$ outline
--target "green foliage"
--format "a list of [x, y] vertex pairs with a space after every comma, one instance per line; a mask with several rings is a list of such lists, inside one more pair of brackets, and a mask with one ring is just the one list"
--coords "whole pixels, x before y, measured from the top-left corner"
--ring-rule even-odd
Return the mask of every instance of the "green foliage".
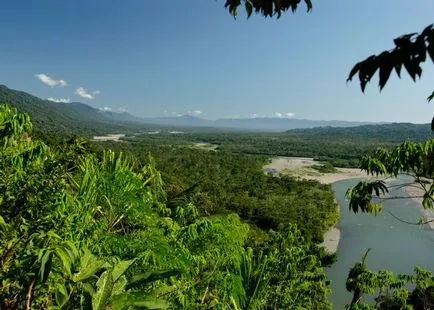
[[[234, 158], [225, 165], [223, 161], [232, 157], [201, 158], [190, 172], [191, 176], [184, 176], [180, 165], [173, 165], [172, 181], [176, 179], [181, 183], [164, 184], [166, 171], [162, 177], [156, 168], [171, 158], [166, 156], [161, 161], [146, 157], [145, 161], [122, 153], [105, 150], [95, 153], [86, 150], [89, 145], [79, 138], [49, 146], [29, 136], [32, 127], [28, 117], [3, 104], [0, 108], [0, 190], [0, 307], [6, 309], [127, 309], [134, 308], [219, 309], [250, 308], [255, 304], [270, 308], [280, 304], [284, 307], [328, 309], [328, 284], [325, 280], [322, 257], [317, 247], [301, 237], [302, 233], [293, 226], [279, 226], [286, 221], [298, 221], [294, 213], [289, 217], [272, 217], [277, 232], [261, 231], [262, 240], [251, 249], [246, 247], [251, 228], [238, 215], [231, 213], [233, 196], [224, 198], [228, 190], [235, 190], [232, 195], [250, 192], [253, 198], [246, 196], [252, 210], [255, 202], [265, 203], [266, 196], [274, 192], [276, 202], [288, 192], [293, 192], [293, 205], [297, 194], [305, 199], [298, 208], [302, 208], [307, 200], [310, 205], [302, 217], [313, 226], [322, 223], [312, 237], [308, 226], [303, 226], [303, 233], [309, 240], [317, 238], [326, 227], [324, 220], [335, 207], [329, 187], [320, 186], [316, 183], [300, 183], [291, 179], [271, 179], [260, 171], [263, 160], [253, 158], [244, 164], [246, 157]], [[254, 266], [250, 275], [240, 270], [243, 259], [245, 264], [258, 264], [267, 285], [260, 285], [254, 294], [251, 288], [254, 281], [261, 281]], [[206, 173], [202, 181], [197, 169], [204, 167]], [[321, 195], [332, 201], [315, 202]], [[250, 177], [246, 181], [236, 184], [246, 173]], [[308, 184], [316, 185], [316, 191], [308, 190]], [[253, 222], [256, 214], [244, 217]], [[213, 167], [225, 167], [212, 172]], [[186, 157], [178, 157], [185, 164]], [[317, 208], [318, 214], [310, 215]]]
[[[392, 272], [385, 270], [381, 270], [374, 272], [367, 268], [366, 259], [370, 249], [363, 254], [361, 262], [356, 263], [349, 273], [346, 284], [347, 290], [353, 294], [351, 304], [347, 305], [346, 309], [431, 309], [434, 305], [434, 275], [429, 271], [423, 269], [417, 266], [414, 269], [414, 275], [405, 274], [401, 274], [394, 276]], [[375, 306], [370, 305], [362, 300], [364, 296], [375, 294]]]
[[[432, 209], [434, 206], [434, 187], [433, 183], [434, 175], [434, 138], [423, 143], [419, 143], [405, 142], [391, 150], [383, 149], [378, 149], [372, 156], [366, 155], [361, 159], [361, 168], [371, 175], [380, 176], [389, 176], [396, 177], [401, 174], [405, 174], [411, 176], [413, 180], [409, 185], [418, 187], [422, 193], [422, 204], [425, 209]], [[348, 189], [346, 195], [350, 202], [350, 208], [355, 212], [359, 211], [376, 213], [381, 210], [381, 204], [371, 202], [373, 197], [380, 198], [389, 191], [387, 184], [382, 180], [375, 180], [373, 181], [363, 181], [358, 183], [355, 187]], [[393, 197], [388, 197], [388, 199], [393, 199]]]
[[[181, 135], [175, 135], [163, 132], [156, 135], [143, 134], [125, 138], [126, 143], [106, 143], [98, 144], [98, 147], [109, 147], [125, 151], [134, 150], [134, 154], [140, 156], [140, 151], [146, 155], [148, 150], [154, 154], [160, 154], [159, 148], [165, 147], [165, 152], [173, 152], [176, 147], [191, 148], [196, 143], [208, 143], [216, 146], [217, 153], [266, 156], [287, 156], [310, 157], [323, 161], [327, 161], [337, 167], [358, 167], [361, 154], [371, 154], [379, 147], [391, 148], [399, 144], [404, 140], [410, 140], [414, 142], [421, 142], [433, 137], [428, 124], [421, 125], [401, 123], [399, 124], [367, 125], [344, 128], [323, 127], [308, 129], [297, 129], [288, 131], [284, 133], [258, 133], [236, 132], [208, 132], [203, 129], [192, 129]], [[160, 156], [156, 156], [157, 162]]]
[[138, 144], [136, 145], [123, 145], [123, 150], [136, 156], [142, 160], [146, 160], [148, 151], [152, 152], [156, 160], [156, 166], [161, 172], [168, 195], [168, 205], [173, 215], [179, 214], [180, 209], [188, 217], [194, 213], [186, 202], [190, 199], [197, 208], [199, 215], [206, 216], [231, 212], [235, 212], [244, 220], [266, 231], [270, 229], [277, 229], [280, 224], [296, 223], [308, 241], [322, 242], [324, 232], [337, 221], [338, 215], [337, 207], [330, 186], [320, 184], [315, 181], [299, 181], [287, 176], [278, 178], [268, 176], [262, 172], [262, 167], [266, 161], [265, 157], [251, 156], [178, 147], [174, 148], [163, 146], [149, 146]]
[[331, 163], [327, 162], [319, 164], [316, 165], [313, 165], [312, 168], [322, 173], [334, 173], [338, 171]]

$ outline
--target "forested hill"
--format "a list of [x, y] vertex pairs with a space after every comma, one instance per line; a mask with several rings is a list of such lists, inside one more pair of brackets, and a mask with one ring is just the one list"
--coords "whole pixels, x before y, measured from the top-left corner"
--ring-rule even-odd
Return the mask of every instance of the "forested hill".
[[433, 133], [430, 128], [430, 124], [395, 123], [390, 124], [365, 125], [354, 127], [336, 128], [338, 127], [320, 127], [309, 129], [298, 129], [290, 130], [286, 132], [288, 136], [293, 136], [307, 138], [339, 140], [342, 141], [362, 141], [366, 142], [371, 141], [380, 141], [384, 143], [399, 143], [405, 140], [420, 141], [424, 141], [433, 137]]
[[0, 103], [7, 103], [16, 108], [21, 112], [28, 113], [31, 117], [36, 130], [45, 132], [47, 131], [59, 134], [73, 134], [86, 135], [107, 133], [119, 131], [132, 130], [140, 126], [141, 128], [145, 125], [138, 125], [136, 120], [132, 115], [125, 113], [118, 113], [104, 112], [82, 103], [77, 102], [69, 103], [58, 103], [47, 100], [43, 100], [28, 93], [11, 89], [3, 85], [0, 85]]

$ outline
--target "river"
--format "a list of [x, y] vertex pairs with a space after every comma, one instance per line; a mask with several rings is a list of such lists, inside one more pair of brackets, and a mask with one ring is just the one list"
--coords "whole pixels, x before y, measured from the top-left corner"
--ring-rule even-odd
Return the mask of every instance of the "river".
[[[341, 217], [337, 227], [341, 230], [341, 238], [338, 249], [338, 261], [326, 270], [328, 277], [332, 282], [332, 292], [330, 299], [336, 309], [342, 310], [351, 299], [351, 294], [345, 290], [345, 282], [349, 270], [356, 262], [360, 261], [362, 255], [366, 249], [372, 248], [366, 260], [368, 267], [373, 270], [386, 269], [398, 273], [402, 272], [411, 273], [415, 264], [430, 270], [434, 270], [434, 231], [429, 228], [406, 224], [398, 221], [388, 214], [384, 212], [376, 216], [361, 213], [355, 214], [349, 211], [347, 202], [345, 198], [345, 192], [350, 186], [354, 186], [358, 180], [343, 180], [332, 185], [341, 208]], [[405, 219], [417, 222], [421, 215], [420, 206], [417, 202], [409, 199], [403, 200], [390, 200], [386, 201], [384, 208]], [[395, 194], [401, 195], [398, 189]]]

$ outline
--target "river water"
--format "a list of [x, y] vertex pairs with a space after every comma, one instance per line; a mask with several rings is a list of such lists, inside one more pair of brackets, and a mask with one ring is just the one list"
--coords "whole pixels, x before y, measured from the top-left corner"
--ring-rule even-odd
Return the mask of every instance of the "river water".
[[[398, 273], [411, 273], [415, 265], [434, 271], [434, 231], [425, 226], [421, 227], [400, 222], [387, 213], [383, 212], [376, 216], [361, 213], [355, 214], [349, 211], [348, 204], [345, 198], [345, 191], [351, 186], [357, 184], [358, 180], [343, 180], [332, 185], [341, 208], [341, 216], [338, 227], [341, 231], [341, 238], [338, 249], [338, 261], [326, 270], [328, 277], [332, 282], [332, 292], [330, 299], [336, 309], [341, 310], [350, 301], [352, 296], [345, 290], [345, 283], [348, 272], [353, 265], [360, 260], [366, 249], [372, 248], [367, 258], [367, 265], [372, 270], [386, 269]], [[421, 216], [421, 205], [411, 199], [387, 200], [383, 208], [390, 211], [397, 216], [416, 223]], [[398, 190], [392, 195], [403, 195], [402, 190]]]

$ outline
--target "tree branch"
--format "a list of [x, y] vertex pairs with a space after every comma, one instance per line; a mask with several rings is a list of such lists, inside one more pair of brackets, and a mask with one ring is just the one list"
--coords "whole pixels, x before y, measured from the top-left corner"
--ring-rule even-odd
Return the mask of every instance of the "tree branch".
[[391, 212], [387, 210], [385, 210], [383, 211], [389, 214], [397, 220], [406, 224], [413, 225], [418, 225], [416, 226], [432, 223], [430, 222], [434, 222], [434, 219], [429, 220], [424, 222], [417, 222], [417, 223], [404, 220], [395, 215]]
[[29, 285], [26, 291], [26, 310], [30, 310], [31, 308], [31, 300], [33, 293], [33, 287], [35, 283], [36, 279], [33, 279]]
[[401, 196], [385, 197], [378, 197], [374, 195], [371, 197], [374, 198], [381, 200], [386, 200], [403, 199], [420, 198], [424, 198], [424, 196]]

